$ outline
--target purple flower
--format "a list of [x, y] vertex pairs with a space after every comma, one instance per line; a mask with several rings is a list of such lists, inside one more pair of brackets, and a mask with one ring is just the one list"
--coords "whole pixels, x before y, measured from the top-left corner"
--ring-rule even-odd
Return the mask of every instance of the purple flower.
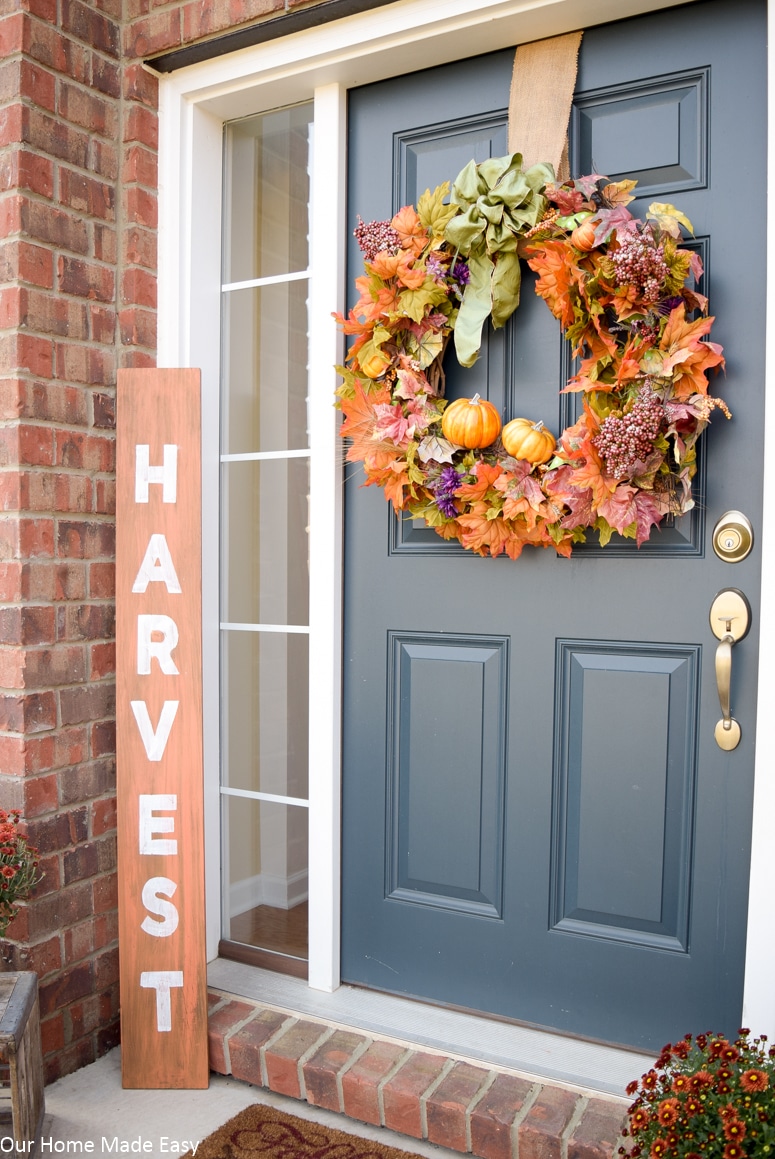
[[457, 518], [458, 511], [455, 501], [454, 492], [460, 485], [460, 478], [454, 465], [445, 465], [442, 470], [434, 488], [436, 504], [441, 512], [448, 518]]
[[468, 285], [470, 278], [470, 271], [467, 263], [459, 258], [455, 263], [452, 270], [452, 278], [462, 286]]

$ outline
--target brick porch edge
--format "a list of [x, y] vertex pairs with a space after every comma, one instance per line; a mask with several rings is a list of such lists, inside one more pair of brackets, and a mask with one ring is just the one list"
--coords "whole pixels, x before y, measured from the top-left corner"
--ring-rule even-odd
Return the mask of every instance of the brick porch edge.
[[611, 1159], [618, 1147], [627, 1101], [590, 1096], [568, 1088], [529, 1080], [512, 1073], [424, 1051], [417, 1047], [294, 1016], [288, 1013], [213, 990], [208, 993], [210, 1066], [213, 1071], [334, 1111], [354, 1119], [486, 1159]]

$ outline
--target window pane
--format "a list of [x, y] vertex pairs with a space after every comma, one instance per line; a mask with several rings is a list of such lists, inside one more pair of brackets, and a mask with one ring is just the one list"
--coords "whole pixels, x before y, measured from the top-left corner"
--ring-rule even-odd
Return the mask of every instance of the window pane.
[[224, 293], [224, 344], [222, 373], [224, 382], [223, 452], [231, 454], [304, 448], [308, 446], [308, 314], [307, 307], [308, 283], [305, 279], [261, 288]]
[[307, 959], [308, 819], [306, 808], [228, 797], [224, 801], [224, 845], [225, 853], [224, 886], [224, 937], [229, 940], [303, 959]]
[[228, 283], [276, 275], [306, 269], [308, 264], [308, 208], [312, 105], [305, 105], [245, 119], [228, 126], [226, 139], [227, 175], [225, 198], [227, 242], [225, 248], [224, 281]]
[[222, 682], [224, 697], [223, 736], [223, 784], [229, 787], [306, 799], [308, 794], [308, 718], [307, 691], [309, 644], [307, 635], [237, 631], [223, 631], [222, 636]]
[[222, 464], [222, 620], [234, 623], [307, 625], [309, 621], [308, 514], [309, 506], [309, 458], [229, 462]]

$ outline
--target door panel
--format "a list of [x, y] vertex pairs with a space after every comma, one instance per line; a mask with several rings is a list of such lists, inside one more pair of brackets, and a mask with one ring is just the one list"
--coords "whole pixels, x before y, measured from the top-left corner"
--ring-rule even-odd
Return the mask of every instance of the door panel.
[[[638, 550], [630, 542], [578, 549], [570, 560], [528, 548], [518, 561], [481, 559], [410, 520], [396, 520], [377, 488], [363, 489], [355, 467], [346, 482], [343, 912], [343, 977], [348, 981], [652, 1050], [690, 1029], [735, 1031], [740, 1021], [751, 813], [759, 551], [731, 568], [710, 550], [710, 530], [723, 511], [738, 507], [760, 526], [762, 441], [764, 251], [758, 223], [764, 223], [764, 3], [710, 1], [585, 32], [570, 134], [573, 171], [639, 177], [641, 215], [652, 200], [674, 200], [694, 223], [707, 271], [701, 286], [718, 318], [712, 337], [725, 345], [729, 370], [711, 387], [727, 399], [735, 419], [717, 418], [705, 437], [694, 510]], [[356, 90], [350, 98], [350, 219], [382, 219], [458, 171], [466, 161], [505, 153], [506, 109], [513, 55], [510, 50]], [[570, 371], [568, 346], [524, 270], [522, 305], [504, 331], [489, 335], [480, 363], [466, 372], [447, 359], [447, 394], [488, 396], [507, 419], [526, 414], [560, 430], [571, 422], [576, 397], [560, 394]], [[739, 586], [754, 604], [753, 630], [734, 653], [733, 708], [744, 735], [738, 750], [722, 754], [712, 735], [720, 715], [708, 610], [718, 589]], [[748, 203], [744, 223], [736, 210], [742, 181]], [[361, 270], [360, 254], [353, 242], [350, 280]]]

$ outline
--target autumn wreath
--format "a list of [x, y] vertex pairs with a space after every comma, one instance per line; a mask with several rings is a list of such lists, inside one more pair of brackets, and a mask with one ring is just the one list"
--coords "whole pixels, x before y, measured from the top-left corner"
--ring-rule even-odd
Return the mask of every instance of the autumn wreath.
[[[337, 316], [345, 333], [354, 336], [337, 394], [345, 418], [340, 431], [349, 441], [348, 460], [363, 462], [367, 485], [380, 485], [397, 512], [422, 519], [443, 537], [479, 554], [519, 556], [525, 544], [553, 548], [564, 557], [593, 530], [604, 546], [615, 531], [641, 545], [668, 515], [681, 515], [693, 506], [691, 482], [696, 470], [696, 443], [716, 406], [730, 418], [725, 402], [708, 394], [707, 371], [724, 365], [722, 347], [706, 340], [714, 319], [707, 316], [707, 299], [693, 288], [703, 271], [699, 255], [681, 246], [681, 226], [691, 231], [691, 224], [673, 205], [652, 203], [644, 222], [629, 212], [635, 181], [610, 182], [596, 174], [558, 185], [549, 165], [522, 170], [520, 154], [467, 165], [450, 188], [448, 182], [400, 210], [390, 222], [359, 222], [355, 234], [364, 255], [365, 273], [355, 281], [360, 297], [347, 318]], [[504, 427], [491, 405], [477, 398], [457, 401], [445, 412], [443, 355], [452, 335], [459, 363], [470, 367], [478, 355], [484, 323], [502, 327], [519, 302], [521, 255], [538, 276], [535, 288], [559, 322], [580, 364], [565, 390], [583, 392], [583, 413], [556, 441], [539, 422], [517, 418]]]

